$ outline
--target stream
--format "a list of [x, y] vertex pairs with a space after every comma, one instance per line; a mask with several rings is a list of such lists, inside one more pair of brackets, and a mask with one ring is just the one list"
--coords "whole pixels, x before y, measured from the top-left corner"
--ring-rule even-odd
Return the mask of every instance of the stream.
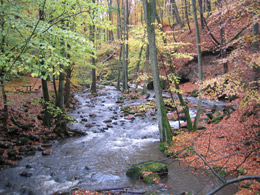
[[[141, 181], [136, 181], [127, 177], [125, 173], [130, 166], [134, 164], [149, 160], [161, 160], [166, 158], [158, 149], [159, 141], [158, 124], [155, 116], [135, 117], [134, 120], [127, 120], [121, 112], [121, 107], [115, 103], [121, 94], [114, 87], [106, 86], [98, 90], [98, 97], [89, 98], [89, 91], [75, 95], [79, 102], [78, 108], [70, 114], [78, 123], [68, 125], [72, 129], [79, 129], [85, 131], [88, 135], [80, 137], [76, 137], [54, 142], [52, 148], [54, 152], [52, 155], [42, 156], [41, 152], [37, 152], [36, 155], [27, 157], [20, 161], [19, 166], [0, 171], [0, 194], [9, 195], [23, 194], [38, 195], [48, 195], [58, 191], [68, 191], [72, 188], [94, 190], [108, 188], [124, 187], [128, 186], [131, 191], [152, 191], [163, 195], [171, 194], [178, 195], [184, 192], [191, 192], [202, 195], [206, 194], [215, 188], [220, 184], [218, 180], [212, 176], [208, 176], [201, 174], [193, 174], [194, 169], [190, 168], [181, 162], [170, 159], [163, 162], [168, 164], [169, 175], [162, 180], [162, 184], [158, 184], [148, 185]], [[224, 189], [218, 193], [224, 195], [234, 194], [236, 191], [236, 187], [230, 186]], [[130, 101], [126, 101], [127, 104], [135, 104], [144, 102], [148, 100], [137, 100], [134, 102]], [[30, 175], [28, 177], [23, 177], [19, 175], [24, 172]], [[176, 128], [179, 122], [171, 122], [171, 125]], [[111, 118], [111, 122], [104, 121]]]

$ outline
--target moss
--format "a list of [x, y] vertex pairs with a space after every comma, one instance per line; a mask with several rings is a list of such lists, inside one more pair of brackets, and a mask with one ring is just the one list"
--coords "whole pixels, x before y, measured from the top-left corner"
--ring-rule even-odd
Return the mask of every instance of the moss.
[[212, 123], [217, 124], [218, 123], [224, 118], [225, 114], [224, 115], [220, 115], [216, 117], [215, 116], [212, 120]]
[[162, 179], [156, 174], [155, 174], [151, 173], [153, 174], [148, 174], [143, 177], [144, 181], [149, 184], [152, 184], [156, 182], [156, 181], [160, 181]]
[[155, 180], [159, 181], [161, 176], [164, 176], [168, 174], [168, 169], [166, 165], [162, 163], [150, 161], [146, 161], [148, 162], [141, 163], [134, 165], [129, 169], [127, 170], [126, 175], [131, 178], [134, 179], [144, 179], [145, 182], [150, 183], [154, 183]]
[[199, 92], [197, 91], [199, 90], [194, 90], [191, 92], [191, 96], [194, 97], [198, 97]]

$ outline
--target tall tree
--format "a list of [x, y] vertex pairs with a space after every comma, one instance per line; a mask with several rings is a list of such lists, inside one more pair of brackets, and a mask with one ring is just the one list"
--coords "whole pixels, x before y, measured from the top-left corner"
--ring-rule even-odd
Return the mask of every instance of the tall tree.
[[188, 6], [187, 0], [183, 0], [185, 1], [185, 14], [186, 20], [189, 30], [190, 33], [192, 33], [192, 31], [190, 25], [189, 19]]
[[121, 73], [122, 59], [122, 51], [123, 47], [122, 38], [122, 26], [121, 17], [120, 4], [120, 0], [117, 0], [117, 36], [120, 43], [120, 51], [118, 63], [118, 71], [117, 86], [117, 90], [120, 90], [120, 84], [121, 76], [120, 71]]
[[200, 17], [201, 29], [203, 30], [204, 29], [204, 25], [203, 18], [204, 17], [203, 14], [203, 1], [202, 0], [198, 0], [200, 9]]
[[166, 111], [162, 96], [159, 78], [157, 55], [155, 37], [155, 28], [154, 26], [156, 14], [156, 0], [143, 0], [144, 13], [147, 26], [148, 39], [149, 43], [150, 62], [152, 71], [154, 88], [155, 92], [157, 109], [158, 120], [159, 126], [160, 138], [160, 142], [164, 142], [171, 143], [172, 140], [171, 129], [166, 112]]
[[174, 16], [175, 16], [178, 23], [178, 25], [179, 23], [182, 29], [184, 27], [184, 25], [181, 19], [177, 5], [175, 0], [170, 0], [170, 1], [172, 5], [172, 11]]
[[225, 30], [223, 18], [223, 5], [222, 0], [218, 0], [218, 9], [219, 9], [221, 13], [219, 14], [221, 14], [220, 19], [220, 33], [221, 43], [220, 48], [221, 56], [223, 60], [223, 65], [224, 73], [227, 73], [228, 71], [228, 64], [225, 59], [227, 57], [226, 48], [226, 47]]
[[[252, 48], [254, 53], [260, 52], [259, 51], [259, 38], [260, 40], [259, 33], [259, 24], [256, 19], [257, 15], [253, 12], [252, 14], [253, 20], [253, 37]], [[260, 67], [255, 64], [254, 66], [255, 78], [254, 80], [256, 81], [259, 80], [260, 76]]]
[[[113, 17], [112, 15], [113, 11], [112, 13], [113, 9], [112, 7], [113, 5], [113, 1], [111, 0], [107, 0], [108, 2], [108, 10], [109, 20], [111, 23], [112, 25], [113, 21]], [[113, 30], [110, 29], [108, 32], [109, 32], [109, 41], [113, 41], [114, 39]]]
[[[126, 93], [128, 92], [128, 58], [128, 29], [129, 17], [128, 0], [126, 0], [125, 3], [125, 5], [123, 11], [124, 20], [123, 31], [123, 43], [124, 41], [123, 48], [123, 82], [123, 92]], [[122, 4], [123, 6], [123, 2], [122, 0]]]
[[[91, 63], [93, 67], [91, 71], [92, 71], [92, 76], [91, 93], [93, 94], [97, 94], [96, 85], [96, 61], [94, 55], [95, 57], [95, 53], [94, 51], [92, 52]], [[95, 20], [96, 16], [95, 9], [91, 14], [91, 16], [90, 16], [92, 20], [91, 22], [90, 29], [90, 40], [92, 43], [94, 47], [95, 45]], [[95, 0], [92, 0], [92, 3], [95, 4]]]
[[[198, 70], [199, 84], [201, 87], [202, 83], [202, 59], [200, 43], [200, 35], [198, 21], [197, 17], [196, 4], [196, 0], [192, 0], [192, 4], [194, 19], [196, 35], [197, 52], [198, 56]], [[197, 111], [196, 117], [195, 117], [193, 129], [196, 130], [197, 130], [198, 126], [198, 122], [200, 117], [202, 104], [201, 92], [201, 88], [199, 86], [199, 99]]]

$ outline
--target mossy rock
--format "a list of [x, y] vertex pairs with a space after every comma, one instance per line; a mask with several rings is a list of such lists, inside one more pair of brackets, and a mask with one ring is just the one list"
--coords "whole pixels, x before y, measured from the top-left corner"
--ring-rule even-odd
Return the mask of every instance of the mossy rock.
[[156, 182], [154, 181], [160, 181], [161, 179], [159, 175], [152, 173], [153, 174], [148, 174], [143, 177], [144, 182], [149, 183], [147, 184], [152, 184]]
[[213, 117], [212, 122], [212, 123], [216, 124], [220, 122], [225, 116], [225, 113], [224, 115], [220, 115], [216, 117]]
[[150, 161], [148, 161], [146, 162], [134, 165], [129, 169], [127, 170], [126, 175], [131, 178], [134, 179], [142, 179], [147, 183], [154, 183], [156, 179], [158, 181], [159, 181], [161, 176], [166, 176], [168, 173], [168, 169], [166, 165], [162, 163]]
[[194, 97], [198, 97], [199, 93], [198, 90], [194, 90], [191, 92], [191, 96]]

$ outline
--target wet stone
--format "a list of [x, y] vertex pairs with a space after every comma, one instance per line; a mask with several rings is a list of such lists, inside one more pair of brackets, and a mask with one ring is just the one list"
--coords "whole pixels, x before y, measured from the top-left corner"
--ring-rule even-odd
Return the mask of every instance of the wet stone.
[[92, 113], [91, 113], [88, 115], [92, 118], [96, 117], [96, 114]]
[[105, 123], [109, 123], [113, 121], [109, 118], [110, 119], [107, 119], [103, 121]]
[[87, 123], [85, 126], [85, 127], [90, 128], [94, 126], [95, 125], [91, 123]]
[[41, 145], [42, 147], [47, 148], [52, 147], [53, 144], [51, 143], [45, 143]]
[[52, 149], [49, 149], [42, 151], [42, 155], [44, 155], [44, 156], [53, 154], [53, 150]]
[[31, 177], [32, 175], [32, 173], [23, 172], [19, 174], [20, 176], [25, 177]]
[[85, 118], [84, 118], [80, 121], [85, 122], [89, 121]]
[[125, 118], [128, 120], [135, 120], [135, 119], [134, 115], [129, 115]]

